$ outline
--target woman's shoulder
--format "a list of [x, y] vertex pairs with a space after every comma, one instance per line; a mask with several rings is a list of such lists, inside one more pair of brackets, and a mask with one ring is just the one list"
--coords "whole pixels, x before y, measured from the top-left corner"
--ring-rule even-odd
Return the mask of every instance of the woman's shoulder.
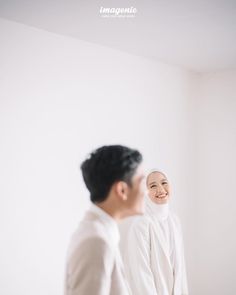
[[179, 219], [178, 215], [174, 212], [171, 210], [170, 211], [170, 215], [169, 213], [170, 217], [176, 222], [179, 223], [180, 222]]
[[171, 210], [171, 214], [170, 215], [172, 223], [181, 231], [182, 231], [181, 227], [182, 228], [180, 219], [177, 214], [172, 211]]

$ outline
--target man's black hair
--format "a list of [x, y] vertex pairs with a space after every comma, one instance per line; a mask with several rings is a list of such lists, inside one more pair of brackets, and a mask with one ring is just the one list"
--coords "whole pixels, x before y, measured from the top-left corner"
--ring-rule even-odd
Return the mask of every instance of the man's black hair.
[[93, 203], [98, 203], [104, 201], [107, 197], [112, 186], [116, 181], [125, 181], [129, 185], [131, 185], [131, 180], [142, 160], [142, 156], [140, 152], [136, 150], [120, 145], [110, 145], [108, 146], [103, 146], [99, 148], [92, 152], [86, 160], [81, 164], [81, 168], [84, 181], [90, 193], [90, 198]]

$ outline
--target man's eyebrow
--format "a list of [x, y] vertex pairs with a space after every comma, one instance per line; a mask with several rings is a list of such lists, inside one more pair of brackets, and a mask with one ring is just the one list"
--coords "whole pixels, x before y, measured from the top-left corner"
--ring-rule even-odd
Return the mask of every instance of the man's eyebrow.
[[149, 185], [155, 184], [157, 182], [153, 181], [155, 182], [151, 182]]

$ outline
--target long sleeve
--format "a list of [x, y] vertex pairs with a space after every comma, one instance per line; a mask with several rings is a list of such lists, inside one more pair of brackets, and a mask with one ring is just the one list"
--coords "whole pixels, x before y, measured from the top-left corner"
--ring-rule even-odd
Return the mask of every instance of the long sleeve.
[[186, 268], [184, 250], [184, 245], [182, 229], [179, 219], [176, 215], [173, 214], [172, 217], [173, 230], [175, 231], [176, 240], [175, 245], [175, 252], [176, 250], [175, 256], [176, 254], [175, 261], [175, 271], [174, 290], [174, 295], [188, 295], [188, 286], [187, 281]]
[[187, 295], [189, 294], [188, 289], [187, 277], [186, 270], [186, 266], [184, 250], [184, 241], [182, 232], [182, 228], [181, 230], [181, 234], [182, 248], [182, 280], [181, 293], [182, 291], [181, 295]]
[[111, 277], [114, 265], [115, 254], [114, 251], [107, 242], [102, 239], [97, 237], [92, 237], [94, 238], [87, 239], [77, 247], [75, 246], [71, 252], [68, 259], [67, 268], [65, 292], [65, 295], [85, 295], [89, 294], [98, 295], [106, 295], [110, 294], [111, 282]]
[[142, 217], [137, 219], [132, 225], [129, 232], [128, 236], [127, 247], [127, 253], [126, 258], [124, 262], [126, 271], [129, 281], [132, 292], [132, 294], [137, 295], [162, 295], [158, 294], [156, 289], [153, 275], [150, 264], [150, 246], [149, 227], [148, 223], [146, 219]]

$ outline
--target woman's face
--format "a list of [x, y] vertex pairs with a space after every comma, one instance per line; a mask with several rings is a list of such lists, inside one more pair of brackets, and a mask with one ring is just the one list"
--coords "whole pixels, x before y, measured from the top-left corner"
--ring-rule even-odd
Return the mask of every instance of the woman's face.
[[165, 175], [160, 172], [155, 171], [155, 172], [150, 173], [147, 178], [147, 184], [148, 194], [150, 198], [154, 203], [159, 204], [164, 204], [168, 202], [169, 201], [170, 187], [167, 179]]

